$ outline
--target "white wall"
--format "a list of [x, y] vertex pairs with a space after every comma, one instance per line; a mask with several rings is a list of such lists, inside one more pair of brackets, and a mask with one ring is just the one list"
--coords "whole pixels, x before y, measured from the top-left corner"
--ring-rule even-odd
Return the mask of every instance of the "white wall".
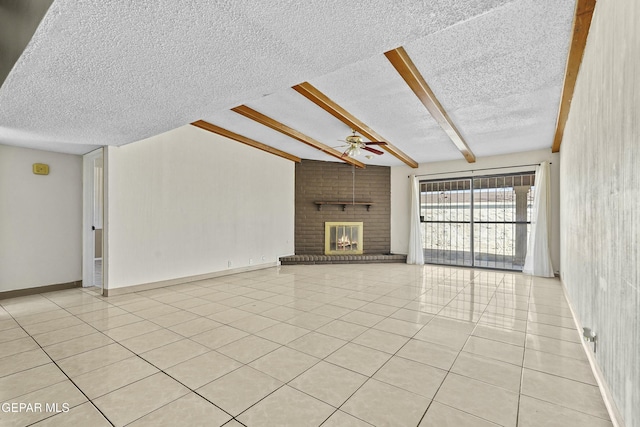
[[109, 147], [106, 155], [107, 207], [107, 288], [112, 289], [186, 277], [275, 262], [279, 256], [294, 254], [294, 163], [188, 125], [157, 136], [118, 148]]
[[[467, 163], [464, 159], [452, 161], [421, 164], [416, 170], [404, 165], [391, 168], [391, 252], [396, 253], [406, 254], [408, 250], [409, 222], [410, 214], [410, 190], [409, 175], [429, 175], [420, 178], [424, 180], [433, 179], [508, 173], [529, 170], [535, 170], [535, 166], [524, 168], [518, 168], [514, 166], [540, 163], [546, 160], [551, 162], [551, 202], [552, 212], [551, 231], [552, 235], [551, 248], [551, 256], [554, 270], [559, 272], [560, 266], [559, 217], [559, 169], [560, 157], [549, 149], [497, 156], [478, 158], [474, 164]], [[491, 170], [491, 168], [502, 168], [511, 166], [515, 168], [499, 169]]]
[[618, 0], [614, 1], [599, 1], [596, 6], [561, 148], [561, 183], [562, 277], [579, 321], [583, 326], [592, 328], [599, 338], [595, 358], [627, 427], [640, 427], [640, 140], [640, 32], [638, 26], [640, 7], [638, 0]]
[[[77, 281], [81, 279], [82, 238], [81, 234], [82, 218], [82, 158], [78, 156], [0, 145], [0, 292]], [[50, 174], [45, 176], [34, 175], [32, 171], [32, 163], [44, 163], [50, 166]]]

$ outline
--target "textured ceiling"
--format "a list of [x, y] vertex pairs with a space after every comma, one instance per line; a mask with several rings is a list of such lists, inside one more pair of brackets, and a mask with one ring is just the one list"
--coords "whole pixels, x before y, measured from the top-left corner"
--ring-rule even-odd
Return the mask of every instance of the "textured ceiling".
[[14, 0], [0, 0], [0, 85], [2, 84], [14, 65], [21, 55], [47, 11], [53, 0], [40, 0], [36, 1]]
[[[385, 0], [333, 1], [256, 0], [190, 1], [159, 0], [147, 2], [56, 0], [0, 89], [0, 143], [79, 154], [98, 146], [127, 144], [202, 119], [303, 158], [334, 161], [338, 160], [228, 110], [243, 103], [332, 147], [351, 130], [289, 87], [306, 80], [420, 163], [463, 158], [382, 53], [403, 45], [477, 156], [483, 156], [551, 147], [569, 41], [575, 0], [392, 1]], [[390, 154], [363, 160], [367, 164], [396, 165], [402, 163]]]

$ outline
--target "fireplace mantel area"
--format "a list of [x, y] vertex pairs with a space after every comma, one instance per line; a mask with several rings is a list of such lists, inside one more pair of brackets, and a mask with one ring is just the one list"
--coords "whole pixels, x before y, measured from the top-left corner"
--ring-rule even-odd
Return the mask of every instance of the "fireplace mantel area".
[[[346, 163], [303, 160], [295, 166], [295, 255], [280, 258], [282, 264], [370, 263], [379, 262], [406, 262], [406, 255], [394, 255], [390, 253], [390, 167], [368, 165], [365, 169], [354, 168]], [[362, 223], [361, 231], [357, 238], [357, 245], [352, 243], [353, 237], [345, 237], [337, 236], [337, 250], [326, 254], [327, 223]], [[358, 249], [347, 253], [341, 253], [340, 249]], [[325, 201], [341, 201], [329, 203]]]

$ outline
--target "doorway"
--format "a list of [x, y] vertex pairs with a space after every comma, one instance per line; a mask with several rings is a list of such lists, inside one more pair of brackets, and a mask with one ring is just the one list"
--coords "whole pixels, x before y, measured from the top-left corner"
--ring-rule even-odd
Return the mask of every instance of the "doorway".
[[524, 264], [531, 221], [531, 211], [533, 203], [535, 172], [517, 174], [471, 177], [444, 180], [424, 181], [420, 183], [421, 205], [421, 219], [424, 235], [424, 254], [426, 263], [462, 266], [481, 267], [522, 271]]
[[103, 149], [101, 148], [83, 156], [83, 287], [96, 287], [102, 289], [103, 285], [103, 236], [104, 194], [104, 177]]

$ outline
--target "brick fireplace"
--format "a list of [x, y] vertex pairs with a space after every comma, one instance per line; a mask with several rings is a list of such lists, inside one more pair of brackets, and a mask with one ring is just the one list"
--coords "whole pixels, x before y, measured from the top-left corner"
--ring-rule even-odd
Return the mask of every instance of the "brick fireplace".
[[340, 222], [344, 223], [361, 222], [362, 228], [358, 244], [362, 254], [388, 254], [390, 250], [390, 167], [368, 166], [364, 169], [355, 169], [355, 191], [352, 193], [353, 167], [344, 163], [303, 160], [295, 167], [295, 255], [325, 255], [325, 223]]

